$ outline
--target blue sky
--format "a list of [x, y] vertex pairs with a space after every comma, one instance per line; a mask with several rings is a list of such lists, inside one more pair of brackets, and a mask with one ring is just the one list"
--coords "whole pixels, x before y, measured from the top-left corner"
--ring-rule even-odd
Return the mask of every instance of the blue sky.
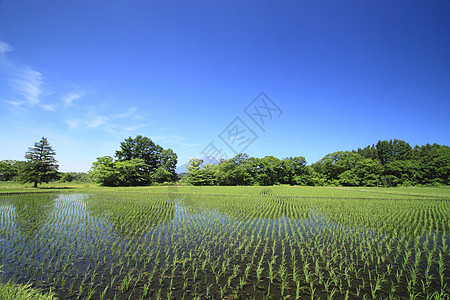
[[[25, 151], [43, 136], [47, 137], [57, 153], [61, 171], [87, 171], [98, 156], [113, 155], [125, 138], [140, 134], [150, 138], [165, 148], [171, 148], [179, 155], [179, 164], [185, 163], [191, 157], [199, 157], [214, 145], [223, 155], [232, 156], [242, 149], [252, 156], [305, 156], [309, 164], [334, 151], [356, 149], [383, 139], [401, 138], [413, 145], [431, 143], [450, 145], [450, 0], [425, 1], [230, 1], [55, 1], [0, 0], [0, 159], [24, 160]], [[257, 98], [263, 91], [268, 98]]]

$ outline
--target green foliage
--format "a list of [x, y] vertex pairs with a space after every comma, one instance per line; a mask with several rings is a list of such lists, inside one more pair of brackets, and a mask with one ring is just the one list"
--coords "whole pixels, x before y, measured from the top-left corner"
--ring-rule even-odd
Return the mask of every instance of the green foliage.
[[131, 186], [148, 185], [150, 181], [150, 177], [147, 166], [142, 159], [133, 158], [133, 159], [121, 161], [116, 161], [110, 156], [99, 157], [96, 162], [94, 162], [90, 172], [90, 175], [93, 181], [104, 186]]
[[277, 184], [304, 185], [311, 184], [311, 170], [306, 165], [306, 161], [304, 157], [290, 157], [281, 160], [272, 156], [267, 156], [263, 158], [258, 158], [250, 157], [246, 154], [239, 154], [234, 157], [219, 164], [216, 174], [218, 185], [260, 185], [264, 186]]
[[228, 160], [222, 160], [218, 166], [201, 168], [201, 163], [192, 161], [190, 167], [186, 181], [194, 185], [218, 185], [233, 186], [258, 185], [265, 186], [283, 184], [317, 186], [372, 186], [427, 185], [431, 186], [450, 185], [450, 147], [435, 144], [412, 148], [409, 144], [401, 140], [392, 140], [388, 141], [380, 141], [375, 145], [365, 147], [356, 151], [338, 151], [327, 155], [317, 162], [307, 167], [305, 157], [292, 157], [281, 159], [271, 156], [260, 158], [250, 157], [246, 154], [239, 154]]
[[151, 139], [139, 135], [135, 138], [130, 137], [120, 144], [121, 149], [116, 152], [116, 158], [120, 161], [126, 160], [130, 160], [136, 158], [142, 159], [149, 167], [155, 168], [158, 160], [159, 154], [162, 150], [160, 146], [155, 144]]
[[153, 182], [161, 183], [175, 181], [177, 178], [175, 171], [177, 160], [177, 155], [170, 149], [164, 149], [160, 146], [155, 144], [151, 139], [139, 135], [135, 138], [128, 137], [125, 141], [121, 143], [121, 149], [116, 152], [116, 160], [109, 156], [99, 157], [93, 164], [89, 173], [93, 181], [104, 186], [136, 186], [149, 185]]
[[219, 185], [250, 185], [254, 184], [256, 175], [255, 173], [256, 165], [255, 158], [251, 158], [246, 154], [239, 154], [234, 157], [228, 160], [222, 161], [219, 166], [219, 171], [217, 180]]
[[56, 153], [52, 148], [44, 136], [40, 141], [35, 143], [34, 147], [29, 148], [29, 149], [26, 153], [25, 158], [28, 160], [22, 166], [19, 172], [19, 177], [22, 182], [30, 182], [34, 183], [34, 187], [38, 187], [36, 185], [44, 182], [48, 183], [50, 181], [58, 179], [58, 165], [56, 160], [54, 157]]
[[93, 164], [89, 173], [93, 181], [100, 184], [104, 186], [118, 186], [118, 172], [117, 172], [114, 160], [111, 156], [105, 156], [103, 157], [99, 157]]
[[188, 174], [183, 180], [193, 185], [198, 186], [202, 186], [200, 185], [206, 186], [217, 185], [217, 178], [218, 166], [210, 164], [207, 165], [202, 168], [203, 160], [199, 159], [191, 159], [187, 166]]
[[169, 182], [173, 181], [173, 174], [170, 172], [165, 168], [161, 166], [156, 171], [152, 176], [153, 181], [159, 183]]
[[401, 160], [405, 160], [410, 158], [412, 148], [409, 144], [404, 141], [395, 139], [388, 141], [378, 141], [377, 146], [376, 144], [377, 155], [383, 166], [393, 161]]
[[[305, 158], [300, 156], [281, 159], [271, 156], [257, 158], [241, 153], [227, 160], [223, 160], [217, 165], [205, 165], [201, 160], [190, 160], [187, 174], [183, 174], [183, 182], [198, 186], [218, 185], [231, 186], [238, 186], [257, 185], [261, 186], [280, 185], [333, 186], [392, 186], [427, 185], [431, 186], [450, 185], [450, 147], [436, 144], [412, 147], [404, 141], [395, 139], [388, 141], [379, 141], [375, 144], [356, 151], [338, 151], [327, 155], [319, 161], [307, 167]], [[171, 149], [164, 150], [146, 137], [138, 136], [134, 138], [128, 138], [121, 145], [121, 150], [116, 152], [117, 160], [100, 158], [94, 164], [90, 173], [95, 182], [105, 185], [113, 186], [126, 185], [142, 185], [175, 181], [177, 177], [175, 171], [177, 156]], [[119, 162], [130, 161], [134, 159], [141, 159], [145, 164], [130, 163], [115, 165]]]
[[[416, 186], [420, 185], [433, 186], [450, 185], [450, 147], [436, 144], [412, 147], [404, 141], [395, 139], [388, 141], [378, 141], [377, 143], [355, 151], [340, 151], [329, 154], [319, 161], [307, 167], [305, 157], [290, 157], [282, 159], [271, 156], [256, 158], [241, 153], [230, 159], [221, 161], [219, 165], [205, 165], [199, 161], [191, 161], [183, 181], [193, 185], [214, 185], [239, 186], [254, 185], [267, 186], [271, 185], [344, 186]], [[178, 156], [170, 149], [164, 149], [148, 138], [139, 135], [134, 138], [130, 137], [120, 144], [120, 150], [116, 151], [115, 158], [108, 156], [98, 158], [93, 164], [88, 176], [82, 173], [63, 173], [60, 182], [85, 182], [91, 179], [95, 182], [105, 186], [133, 186], [172, 182], [178, 179], [175, 170]], [[55, 154], [45, 137], [25, 154], [28, 161], [16, 161], [8, 160], [0, 161], [0, 172], [4, 174], [3, 181], [9, 181], [17, 178], [24, 182], [33, 182], [36, 187], [38, 183], [48, 182], [58, 178], [57, 161], [53, 158]]]
[[69, 182], [67, 183], [74, 182], [87, 182], [89, 181], [89, 177], [87, 173], [81, 172], [67, 172], [65, 173], [61, 173], [60, 182]]
[[117, 185], [122, 186], [133, 186], [146, 185], [151, 181], [148, 172], [148, 165], [145, 164], [144, 160], [137, 158], [131, 158], [133, 159], [120, 161], [115, 162], [115, 166], [117, 173]]
[[171, 180], [176, 180], [176, 175], [175, 170], [177, 162], [177, 155], [170, 149], [165, 150], [160, 146], [156, 144], [149, 138], [139, 135], [134, 138], [130, 137], [120, 144], [121, 149], [116, 152], [116, 157], [118, 161], [125, 161], [133, 159], [142, 159], [146, 166], [145, 166], [147, 173], [154, 173], [158, 168], [162, 167], [170, 173], [173, 174]]
[[19, 174], [19, 172], [25, 162], [26, 161], [6, 160], [2, 160], [4, 161], [0, 161], [0, 171], [3, 175], [2, 181], [11, 181], [16, 180]]
[[435, 144], [412, 148], [408, 143], [400, 140], [391, 140], [389, 141], [380, 141], [375, 145], [365, 147], [356, 151], [341, 151], [332, 153], [327, 155], [318, 162], [312, 165], [313, 170], [316, 174], [316, 179], [324, 178], [325, 185], [363, 186], [434, 185], [446, 185], [450, 184], [450, 148], [446, 146], [442, 146]]

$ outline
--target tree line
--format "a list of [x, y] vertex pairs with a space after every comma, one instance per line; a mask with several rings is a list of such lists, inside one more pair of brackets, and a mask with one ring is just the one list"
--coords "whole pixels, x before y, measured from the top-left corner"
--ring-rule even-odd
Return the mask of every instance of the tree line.
[[[436, 144], [411, 147], [406, 141], [394, 139], [379, 141], [375, 144], [349, 151], [338, 151], [327, 155], [315, 163], [308, 166], [305, 157], [299, 156], [280, 159], [273, 156], [257, 158], [241, 153], [227, 160], [221, 160], [218, 165], [211, 164], [205, 165], [201, 159], [191, 159], [187, 167], [188, 172], [181, 181], [193, 185], [274, 185], [284, 184], [290, 185], [327, 186], [383, 186], [387, 187], [417, 185], [450, 185], [450, 147]], [[178, 156], [172, 149], [165, 149], [154, 143], [150, 138], [139, 135], [134, 138], [130, 137], [122, 142], [114, 157], [108, 156], [99, 157], [92, 165], [89, 173], [59, 173], [55, 153], [45, 136], [25, 153], [26, 161], [0, 160], [0, 171], [6, 181], [15, 180], [34, 183], [35, 188], [40, 183], [59, 180], [63, 182], [80, 181], [92, 181], [104, 186], [139, 186], [177, 182], [180, 178], [175, 172]]]
[[301, 185], [306, 184], [305, 179], [308, 174], [308, 168], [304, 157], [290, 157], [281, 160], [273, 156], [268, 156], [261, 158], [250, 157], [246, 154], [239, 154], [228, 160], [223, 160], [217, 165], [210, 164], [203, 166], [203, 160], [199, 159], [191, 159], [187, 167], [188, 175], [182, 179], [193, 185], [225, 185], [229, 186], [238, 185], [273, 185], [278, 184]]
[[367, 146], [353, 151], [337, 152], [329, 154], [319, 161], [311, 166], [313, 171], [317, 176], [321, 183], [325, 184], [351, 186], [394, 186], [403, 185], [407, 186], [412, 185], [450, 185], [450, 147], [436, 144], [411, 147], [408, 143], [402, 140], [395, 139], [388, 141], [378, 141], [377, 144]]
[[34, 183], [34, 187], [44, 182], [46, 183], [55, 181], [68, 182], [76, 181], [81, 182], [93, 181], [104, 186], [129, 186], [150, 185], [154, 183], [174, 182], [178, 179], [175, 170], [177, 162], [177, 155], [170, 149], [165, 149], [154, 143], [151, 139], [139, 135], [134, 138], [130, 137], [120, 144], [120, 150], [117, 150], [114, 158], [110, 156], [99, 157], [92, 165], [91, 169], [88, 174], [71, 172], [65, 173], [58, 172], [59, 165], [55, 157], [56, 154], [46, 138], [44, 137], [32, 147], [29, 148], [25, 155], [26, 161], [22, 161], [6, 160], [0, 161], [0, 171], [3, 175], [3, 180], [8, 181], [17, 181]]
[[327, 155], [314, 164], [306, 165], [305, 157], [292, 157], [281, 159], [271, 156], [260, 158], [250, 157], [246, 154], [239, 154], [228, 160], [223, 160], [217, 165], [207, 165], [202, 167], [203, 160], [193, 159], [189, 161], [187, 176], [182, 180], [194, 185], [274, 185], [279, 184], [321, 186], [384, 186], [388, 187], [418, 185], [450, 185], [450, 147], [436, 144], [412, 147], [405, 141], [395, 139], [387, 141], [379, 141], [364, 148], [350, 151], [339, 151]]

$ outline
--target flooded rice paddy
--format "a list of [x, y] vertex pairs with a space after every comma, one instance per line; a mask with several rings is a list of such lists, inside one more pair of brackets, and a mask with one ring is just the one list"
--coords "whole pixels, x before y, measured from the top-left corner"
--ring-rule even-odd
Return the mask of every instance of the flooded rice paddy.
[[44, 291], [53, 291], [59, 299], [448, 299], [450, 294], [450, 201], [443, 199], [358, 199], [352, 198], [330, 199], [264, 195], [201, 195], [172, 193], [150, 194], [139, 192], [100, 192], [93, 194], [0, 195], [0, 282], [13, 280], [19, 283], [28, 283]]

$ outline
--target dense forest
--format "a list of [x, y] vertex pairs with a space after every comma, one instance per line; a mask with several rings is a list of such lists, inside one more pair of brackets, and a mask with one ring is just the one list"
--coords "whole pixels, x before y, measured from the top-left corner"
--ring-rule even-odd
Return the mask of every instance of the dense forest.
[[[450, 185], [450, 147], [436, 144], [411, 147], [406, 141], [394, 139], [389, 141], [380, 141], [364, 148], [350, 151], [340, 151], [329, 154], [311, 165], [307, 165], [306, 159], [300, 156], [281, 159], [271, 156], [256, 158], [241, 153], [230, 159], [221, 161], [217, 164], [206, 164], [200, 159], [191, 159], [187, 167], [188, 172], [183, 177], [180, 182], [195, 185], [298, 185], [321, 186], [382, 186], [391, 187], [396, 186], [423, 185], [430, 186]], [[78, 181], [92, 181], [105, 186], [129, 186], [173, 183], [180, 179], [175, 172], [178, 156], [170, 149], [164, 149], [147, 138], [139, 135], [135, 138], [129, 138], [122, 142], [114, 158], [109, 156], [99, 157], [93, 164], [89, 173], [59, 173], [59, 180], [63, 182]], [[0, 170], [5, 181], [20, 180], [20, 175], [27, 163], [22, 161], [2, 160], [0, 164]]]
[[239, 154], [231, 159], [222, 161], [217, 165], [207, 165], [202, 167], [202, 161], [197, 159], [191, 160], [188, 166], [188, 175], [182, 179], [194, 185], [274, 185], [278, 184], [323, 186], [327, 185], [340, 186], [385, 186], [389, 187], [401, 185], [450, 185], [450, 147], [436, 144], [412, 147], [405, 141], [395, 139], [388, 141], [380, 141], [376, 144], [352, 151], [340, 151], [329, 154], [317, 162], [307, 166], [305, 157], [292, 157], [281, 159], [271, 156], [260, 158], [250, 157], [245, 154]]

